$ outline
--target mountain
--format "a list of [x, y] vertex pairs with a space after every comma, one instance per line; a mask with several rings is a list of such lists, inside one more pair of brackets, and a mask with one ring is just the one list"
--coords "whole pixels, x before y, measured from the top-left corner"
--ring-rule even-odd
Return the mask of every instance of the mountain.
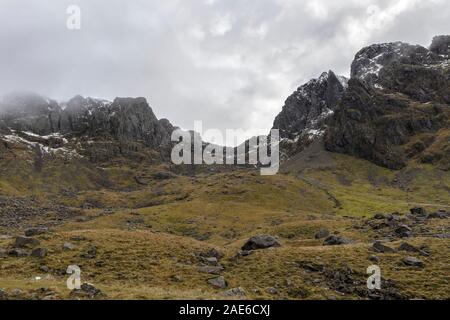
[[411, 160], [434, 164], [445, 170], [450, 170], [450, 69], [449, 56], [450, 36], [439, 36], [434, 38], [429, 49], [416, 45], [398, 42], [371, 45], [359, 51], [351, 65], [351, 78], [347, 81], [331, 72], [323, 73], [319, 79], [314, 79], [302, 86], [288, 98], [281, 112], [275, 119], [273, 128], [279, 129], [282, 138], [281, 147], [288, 158], [300, 152], [313, 141], [321, 140], [329, 151], [343, 153], [369, 160], [376, 164], [393, 169], [403, 168]]
[[[88, 156], [90, 160], [95, 161], [107, 160], [114, 156], [123, 155], [129, 156], [143, 148], [149, 148], [157, 152], [165, 159], [169, 158], [171, 145], [170, 136], [175, 127], [166, 119], [157, 119], [145, 98], [116, 98], [113, 102], [102, 100], [77, 96], [61, 104], [33, 93], [17, 93], [5, 96], [0, 103], [0, 128], [14, 136], [18, 134], [27, 141], [36, 142], [36, 136], [46, 137], [61, 138], [61, 145], [66, 145], [80, 153]], [[44, 144], [49, 139], [40, 139]]]
[[[361, 50], [352, 65], [351, 80], [329, 71], [299, 87], [286, 101], [274, 124], [281, 134], [282, 166], [278, 175], [264, 176], [253, 166], [174, 166], [168, 158], [171, 148], [170, 135], [174, 127], [167, 119], [157, 119], [145, 98], [118, 98], [110, 101], [77, 96], [64, 103], [33, 94], [11, 94], [0, 99], [0, 299], [255, 299], [260, 300], [279, 299], [449, 299], [448, 273], [450, 226], [450, 204], [448, 69], [448, 36], [434, 38], [430, 49], [399, 43], [373, 45]], [[381, 290], [368, 290], [367, 285], [367, 266], [379, 265], [383, 273]], [[71, 290], [67, 287], [68, 265], [81, 267], [82, 288]]]

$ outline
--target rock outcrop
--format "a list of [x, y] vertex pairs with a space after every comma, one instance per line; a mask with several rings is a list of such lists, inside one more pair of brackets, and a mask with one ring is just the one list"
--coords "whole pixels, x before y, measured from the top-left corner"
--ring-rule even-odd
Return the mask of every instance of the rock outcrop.
[[344, 153], [363, 158], [382, 166], [394, 169], [402, 169], [410, 159], [417, 159], [422, 162], [434, 163], [447, 170], [449, 169], [450, 151], [450, 133], [448, 129], [450, 125], [450, 64], [447, 56], [437, 53], [442, 51], [448, 38], [437, 37], [433, 42], [433, 51], [420, 46], [406, 44], [401, 42], [373, 45], [363, 49], [357, 54], [352, 66], [351, 79], [339, 105], [330, 120], [325, 135], [325, 146], [330, 151]]

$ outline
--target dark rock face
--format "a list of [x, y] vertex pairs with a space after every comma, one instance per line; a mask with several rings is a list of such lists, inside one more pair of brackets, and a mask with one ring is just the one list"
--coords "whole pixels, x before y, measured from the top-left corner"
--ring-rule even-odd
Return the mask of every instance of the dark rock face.
[[288, 97], [281, 111], [275, 119], [272, 129], [279, 129], [281, 142], [280, 146], [284, 154], [291, 156], [301, 151], [316, 139], [321, 138], [326, 127], [326, 122], [333, 113], [339, 102], [346, 88], [348, 80], [344, 77], [335, 75], [332, 71], [325, 72], [317, 79], [313, 79], [307, 83], [299, 87], [292, 95]]
[[450, 55], [450, 35], [440, 35], [442, 36], [437, 36], [433, 38], [432, 43], [430, 47], [430, 50], [434, 53], [438, 54], [439, 55], [446, 56], [447, 60]]
[[97, 137], [112, 138], [119, 141], [141, 141], [147, 146], [155, 148], [169, 143], [173, 128], [170, 123], [165, 119], [159, 121], [148, 104], [145, 98], [117, 98], [111, 103], [106, 101], [76, 96], [67, 103], [66, 109], [62, 112], [61, 119], [61, 131], [65, 133], [70, 132], [75, 132], [81, 134], [86, 134], [92, 137]]
[[421, 161], [438, 164], [445, 170], [449, 169], [447, 163], [450, 157], [447, 134], [443, 130], [449, 129], [450, 121], [450, 65], [447, 57], [436, 53], [441, 51], [447, 41], [447, 37], [434, 39], [432, 47], [433, 51], [420, 46], [406, 44], [401, 42], [373, 45], [365, 48], [358, 52], [352, 65], [351, 80], [334, 114], [330, 119], [325, 137], [325, 146], [330, 151], [348, 154], [366, 159], [379, 165], [394, 169], [402, 169], [411, 158], [417, 158]]
[[253, 250], [264, 249], [272, 247], [277, 247], [281, 246], [279, 242], [273, 237], [268, 235], [259, 235], [257, 236], [252, 237], [242, 246], [242, 250], [248, 251]]
[[304, 129], [321, 129], [321, 124], [333, 111], [337, 105], [345, 89], [346, 81], [343, 77], [338, 78], [332, 71], [325, 72], [317, 79], [312, 80], [298, 88], [286, 101], [281, 112], [275, 119], [273, 129], [280, 129], [280, 138], [295, 139]]
[[64, 140], [56, 135], [80, 138], [81, 154], [93, 162], [105, 161], [119, 155], [123, 155], [132, 158], [142, 156], [142, 148], [149, 148], [167, 157], [170, 152], [171, 143], [170, 138], [174, 128], [167, 119], [157, 119], [145, 98], [116, 98], [113, 102], [77, 96], [65, 103], [58, 103], [35, 94], [12, 94], [4, 97], [0, 102], [0, 134], [10, 134], [11, 130], [15, 130], [16, 134], [28, 141], [53, 148], [60, 148], [64, 146]]
[[384, 75], [380, 73], [383, 69], [390, 68], [395, 68], [401, 65], [420, 66], [428, 66], [437, 65], [446, 61], [443, 57], [419, 45], [412, 45], [400, 42], [376, 44], [361, 49], [356, 55], [351, 67], [351, 78], [360, 80], [371, 86], [375, 86], [383, 79]]

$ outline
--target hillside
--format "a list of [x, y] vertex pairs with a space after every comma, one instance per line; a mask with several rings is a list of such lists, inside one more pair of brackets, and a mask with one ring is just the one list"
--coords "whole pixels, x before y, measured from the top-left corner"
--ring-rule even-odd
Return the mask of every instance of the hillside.
[[[145, 98], [117, 98], [112, 102], [78, 96], [63, 104], [34, 94], [11, 94], [0, 101], [0, 299], [446, 299], [450, 298], [449, 274], [450, 196], [450, 132], [448, 48], [450, 37], [436, 37], [429, 49], [401, 43], [373, 45], [357, 53], [349, 80], [330, 71], [300, 87], [288, 98], [273, 126], [281, 131], [283, 160], [280, 173], [274, 176], [261, 176], [256, 168], [240, 166], [177, 166], [170, 163], [170, 135], [174, 127], [167, 119], [157, 119]], [[68, 265], [80, 266], [82, 281], [96, 286], [72, 291], [66, 287]], [[367, 266], [380, 265], [383, 278], [382, 290], [370, 291], [366, 287]]]

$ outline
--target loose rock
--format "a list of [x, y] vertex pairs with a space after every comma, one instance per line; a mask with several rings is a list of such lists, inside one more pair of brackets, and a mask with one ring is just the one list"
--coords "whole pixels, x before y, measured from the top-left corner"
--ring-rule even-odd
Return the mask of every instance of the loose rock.
[[24, 233], [25, 235], [25, 236], [29, 237], [46, 233], [48, 232], [48, 228], [42, 227], [35, 227], [37, 228], [32, 228], [26, 229]]
[[36, 248], [32, 250], [31, 255], [33, 257], [40, 258], [44, 258], [47, 254], [47, 249], [43, 248]]
[[420, 260], [415, 257], [408, 256], [403, 259], [403, 263], [408, 266], [417, 267], [421, 268], [424, 267], [424, 263]]
[[272, 247], [278, 247], [282, 245], [273, 237], [269, 235], [258, 235], [252, 237], [242, 246], [242, 250], [247, 251], [253, 250], [264, 249]]
[[349, 244], [351, 241], [335, 235], [329, 235], [324, 241], [323, 245], [338, 245]]
[[374, 251], [382, 253], [391, 253], [396, 251], [394, 249], [384, 245], [379, 241], [376, 241], [373, 245], [372, 247]]
[[217, 274], [217, 275], [221, 273], [224, 269], [222, 266], [200, 266], [198, 269], [199, 272], [207, 273], [212, 274]]
[[216, 278], [210, 279], [209, 278], [208, 283], [212, 286], [216, 288], [225, 288], [227, 287], [227, 283], [224, 278], [225, 277], [221, 276]]
[[39, 240], [38, 240], [34, 238], [19, 236], [15, 238], [15, 241], [14, 246], [18, 248], [30, 247], [34, 247], [40, 244]]

